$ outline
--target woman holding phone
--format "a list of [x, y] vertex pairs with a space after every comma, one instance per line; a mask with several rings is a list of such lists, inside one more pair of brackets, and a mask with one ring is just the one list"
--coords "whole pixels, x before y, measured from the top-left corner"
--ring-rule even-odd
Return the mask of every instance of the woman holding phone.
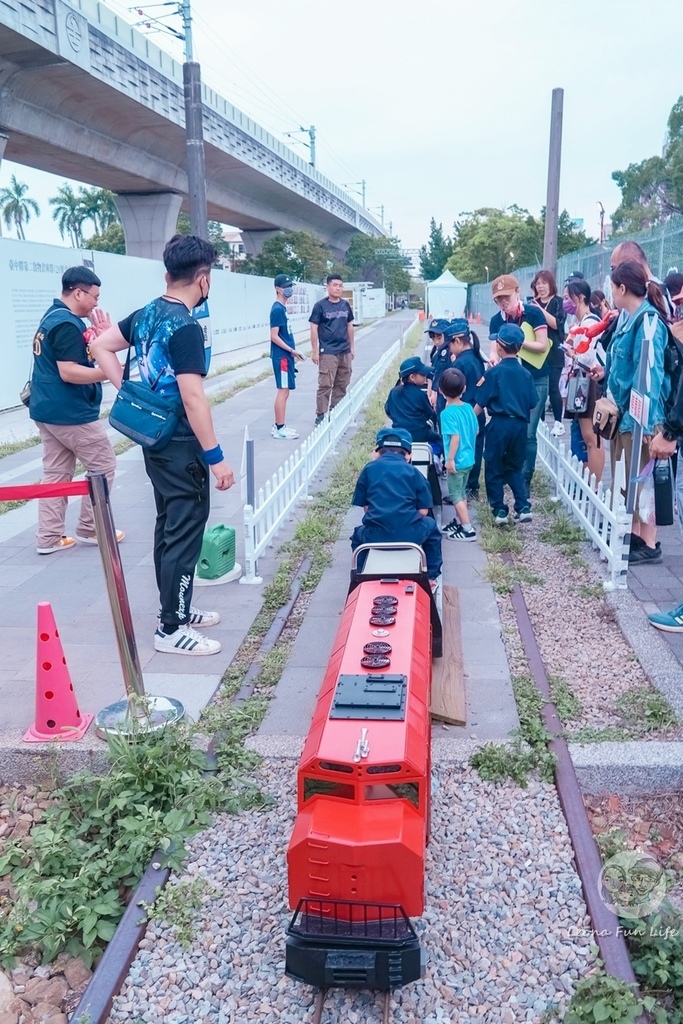
[[564, 365], [564, 351], [562, 347], [565, 336], [565, 314], [562, 301], [557, 294], [557, 287], [554, 275], [549, 270], [541, 270], [535, 275], [530, 287], [533, 297], [532, 304], [538, 307], [543, 314], [547, 323], [548, 335], [552, 346], [547, 356], [549, 401], [555, 422], [551, 432], [553, 436], [560, 437], [566, 432], [562, 422], [563, 404], [560, 392], [560, 379]]

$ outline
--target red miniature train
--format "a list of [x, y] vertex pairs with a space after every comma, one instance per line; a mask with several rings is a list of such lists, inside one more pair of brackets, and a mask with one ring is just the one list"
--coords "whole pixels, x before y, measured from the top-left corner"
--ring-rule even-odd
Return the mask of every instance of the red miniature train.
[[290, 976], [321, 987], [348, 985], [390, 989], [420, 977], [422, 970], [421, 950], [409, 917], [423, 914], [430, 799], [430, 701], [432, 650], [441, 655], [441, 625], [420, 547], [413, 545], [367, 545], [357, 550], [354, 562], [368, 555], [362, 572], [353, 568], [349, 593], [298, 770], [298, 813], [288, 851], [289, 902], [296, 912], [288, 930], [286, 969]]

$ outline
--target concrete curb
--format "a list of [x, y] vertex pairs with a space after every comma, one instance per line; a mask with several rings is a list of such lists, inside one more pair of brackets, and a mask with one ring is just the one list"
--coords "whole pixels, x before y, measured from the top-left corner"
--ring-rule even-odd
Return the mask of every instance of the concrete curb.
[[615, 792], [632, 795], [666, 793], [683, 786], [683, 741], [646, 741], [610, 742], [590, 744], [570, 744], [569, 749], [576, 773], [583, 791], [588, 793]]

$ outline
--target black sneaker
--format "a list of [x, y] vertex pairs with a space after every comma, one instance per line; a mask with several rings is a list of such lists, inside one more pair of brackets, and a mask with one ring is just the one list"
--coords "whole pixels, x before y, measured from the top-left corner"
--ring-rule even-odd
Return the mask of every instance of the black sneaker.
[[632, 533], [630, 537], [630, 552], [641, 548], [646, 545], [642, 538], [634, 533]]
[[442, 533], [447, 534], [454, 530], [459, 529], [460, 525], [457, 519], [453, 518], [447, 525], [442, 528]]
[[525, 505], [519, 512], [515, 512], [514, 517], [514, 521], [517, 523], [526, 523], [531, 522], [533, 518], [531, 508], [529, 505]]
[[316, 415], [315, 422], [315, 426], [316, 426], [323, 422], [325, 418], [325, 417], [324, 413], [323, 415]]
[[662, 561], [662, 553], [660, 544], [658, 541], [653, 549], [644, 543], [639, 547], [635, 549], [631, 549], [629, 555], [629, 565], [654, 564], [660, 564]]
[[467, 530], [460, 526], [458, 530], [450, 532], [445, 536], [449, 539], [466, 542], [472, 542], [476, 541], [476, 531], [472, 528]]

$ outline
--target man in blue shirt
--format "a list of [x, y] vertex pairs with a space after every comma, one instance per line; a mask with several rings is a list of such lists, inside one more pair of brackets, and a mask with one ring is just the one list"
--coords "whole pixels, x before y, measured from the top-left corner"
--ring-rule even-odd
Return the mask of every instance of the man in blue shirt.
[[348, 302], [342, 298], [343, 280], [339, 274], [330, 274], [327, 278], [327, 297], [315, 303], [309, 318], [311, 328], [312, 362], [318, 366], [318, 387], [316, 399], [316, 426], [339, 403], [346, 394], [351, 379], [354, 354], [354, 341], [353, 312]]
[[362, 506], [365, 511], [362, 524], [354, 529], [351, 539], [352, 550], [365, 543], [380, 542], [410, 542], [420, 545], [424, 549], [429, 579], [437, 579], [441, 570], [441, 535], [435, 520], [428, 515], [433, 503], [429, 485], [420, 472], [408, 462], [412, 449], [412, 441], [409, 433], [403, 429], [390, 427], [381, 429], [376, 436], [376, 458], [365, 466], [359, 475], [351, 504]]
[[297, 431], [286, 426], [285, 417], [286, 405], [290, 390], [296, 387], [294, 360], [303, 360], [304, 356], [296, 350], [294, 337], [290, 329], [287, 316], [286, 305], [293, 293], [293, 281], [287, 274], [278, 274], [274, 280], [276, 299], [270, 311], [270, 353], [277, 391], [274, 407], [274, 423], [271, 433], [274, 438], [286, 440], [296, 439], [300, 436]]
[[549, 391], [549, 368], [547, 357], [550, 347], [546, 318], [539, 307], [521, 302], [519, 283], [513, 275], [501, 275], [492, 282], [493, 299], [500, 311], [491, 318], [488, 338], [495, 340], [502, 325], [506, 323], [515, 324], [522, 329], [525, 338], [518, 354], [524, 366], [532, 376], [536, 388], [537, 400], [528, 424], [524, 474], [526, 486], [529, 493], [537, 452], [537, 427], [544, 413]]
[[157, 652], [189, 656], [213, 655], [220, 652], [221, 644], [193, 628], [217, 625], [221, 615], [192, 607], [193, 580], [210, 508], [210, 473], [214, 476], [216, 489], [227, 490], [234, 484], [234, 475], [218, 443], [209, 406], [202, 384], [208, 368], [203, 332], [192, 312], [205, 302], [209, 295], [211, 269], [218, 256], [214, 247], [201, 237], [176, 235], [165, 245], [164, 254], [166, 292], [108, 330], [92, 344], [97, 360], [113, 384], [119, 388], [123, 372], [116, 353], [134, 344], [142, 381], [183, 409], [173, 436], [165, 448], [143, 448], [145, 468], [153, 488], [157, 514], [154, 535], [154, 566], [160, 600], [159, 621], [154, 637], [154, 648]]

